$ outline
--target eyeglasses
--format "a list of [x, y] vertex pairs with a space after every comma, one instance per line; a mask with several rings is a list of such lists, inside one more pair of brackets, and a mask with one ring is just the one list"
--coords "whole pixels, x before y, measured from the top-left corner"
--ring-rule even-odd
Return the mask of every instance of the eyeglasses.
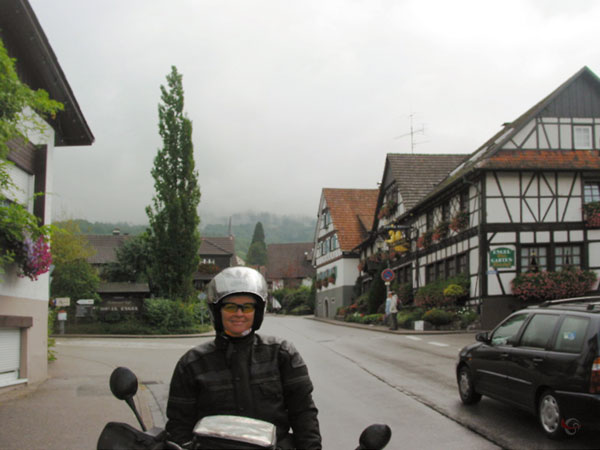
[[240, 308], [243, 313], [250, 313], [255, 311], [256, 304], [252, 303], [237, 304], [235, 303], [224, 303], [222, 307], [223, 310], [229, 313], [236, 313]]

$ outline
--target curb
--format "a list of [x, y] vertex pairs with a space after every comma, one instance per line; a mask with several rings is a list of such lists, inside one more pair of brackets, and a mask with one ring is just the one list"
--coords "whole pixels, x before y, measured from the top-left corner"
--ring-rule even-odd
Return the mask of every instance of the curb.
[[367, 330], [385, 333], [404, 335], [428, 335], [451, 334], [470, 334], [477, 333], [484, 330], [423, 330], [425, 331], [405, 329], [400, 328], [396, 330], [392, 330], [383, 325], [362, 324], [351, 322], [345, 322], [333, 319], [322, 318], [314, 316], [306, 317], [308, 319], [326, 323], [333, 325], [364, 329]]

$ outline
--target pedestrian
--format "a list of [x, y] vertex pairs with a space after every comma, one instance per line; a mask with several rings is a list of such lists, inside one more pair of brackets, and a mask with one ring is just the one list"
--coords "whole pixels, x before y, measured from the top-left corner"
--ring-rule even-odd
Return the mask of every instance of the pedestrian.
[[318, 412], [312, 398], [313, 386], [303, 359], [290, 342], [279, 338], [256, 334], [263, 320], [267, 295], [267, 284], [262, 275], [254, 269], [243, 267], [226, 268], [215, 276], [207, 288], [207, 298], [216, 335], [214, 340], [200, 344], [184, 354], [176, 365], [171, 381], [167, 409], [166, 429], [171, 439], [181, 445], [191, 441], [194, 425], [203, 417], [211, 415], [234, 415], [250, 417], [272, 423], [276, 426], [278, 449], [321, 449], [321, 438], [317, 416]]
[[389, 321], [390, 329], [393, 330], [398, 330], [398, 322], [397, 318], [398, 310], [398, 305], [399, 301], [397, 295], [392, 291], [388, 292], [389, 308], [389, 317], [390, 317]]

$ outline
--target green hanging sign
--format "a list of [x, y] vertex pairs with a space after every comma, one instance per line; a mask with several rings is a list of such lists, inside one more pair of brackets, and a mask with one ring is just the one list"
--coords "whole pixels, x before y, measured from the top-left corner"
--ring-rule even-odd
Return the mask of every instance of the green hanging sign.
[[514, 267], [515, 263], [515, 253], [514, 249], [509, 248], [505, 247], [499, 247], [501, 248], [496, 248], [490, 251], [490, 266], [494, 268], [510, 268]]

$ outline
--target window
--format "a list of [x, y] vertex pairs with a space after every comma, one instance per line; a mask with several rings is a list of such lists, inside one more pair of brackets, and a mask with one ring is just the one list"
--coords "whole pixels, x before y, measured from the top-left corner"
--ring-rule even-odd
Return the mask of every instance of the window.
[[459, 199], [459, 206], [461, 211], [469, 212], [469, 193], [468, 189], [464, 189], [466, 190], [461, 191]]
[[585, 182], [584, 187], [584, 203], [596, 202], [600, 201], [600, 183], [596, 181], [588, 181], [590, 182]]
[[493, 333], [491, 337], [491, 345], [495, 346], [506, 345], [510, 343], [509, 341], [514, 341], [516, 338], [522, 325], [527, 317], [527, 314], [518, 314], [508, 319], [500, 325], [498, 327]]
[[327, 210], [325, 210], [322, 214], [322, 228], [327, 228], [331, 222], [330, 212]]
[[447, 261], [447, 265], [446, 269], [448, 278], [454, 277], [456, 274], [456, 262], [457, 262], [455, 258], [449, 258]]
[[431, 264], [426, 267], [426, 282], [429, 283], [435, 281], [435, 264]]
[[554, 343], [553, 350], [563, 352], [574, 353], [578, 353], [581, 351], [586, 336], [589, 323], [589, 319], [583, 317], [567, 316], [564, 320], [559, 329], [558, 334]]
[[445, 267], [445, 263], [444, 261], [440, 261], [436, 263], [435, 279], [437, 280], [444, 279], [446, 278]]
[[458, 273], [461, 274], [467, 274], [468, 276], [468, 258], [466, 253], [461, 255], [460, 254], [457, 258], [458, 268]]
[[337, 249], [339, 245], [337, 234], [335, 235], [333, 235], [331, 239], [331, 246], [330, 250], [333, 251]]
[[535, 314], [527, 326], [521, 340], [521, 346], [539, 348], [546, 348], [549, 340], [553, 333], [554, 329], [559, 317], [558, 315], [542, 314]]
[[537, 272], [548, 269], [547, 252], [547, 247], [523, 247], [521, 250], [521, 272]]
[[555, 270], [558, 271], [567, 267], [574, 267], [581, 268], [581, 246], [577, 245], [571, 246], [556, 246], [555, 249], [554, 258]]
[[428, 230], [432, 230], [434, 225], [434, 217], [432, 209], [431, 211], [428, 211], [426, 217], [426, 229]]
[[447, 222], [451, 221], [450, 220], [450, 206], [447, 202], [443, 204], [442, 205], [442, 221]]
[[592, 149], [592, 126], [574, 126], [573, 132], [574, 146], [575, 149]]

